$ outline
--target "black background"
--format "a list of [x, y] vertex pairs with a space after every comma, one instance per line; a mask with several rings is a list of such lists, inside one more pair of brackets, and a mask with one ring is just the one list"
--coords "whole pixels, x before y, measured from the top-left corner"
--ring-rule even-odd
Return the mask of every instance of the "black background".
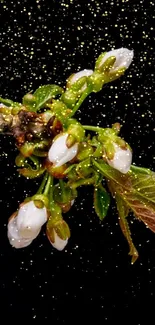
[[[15, 250], [9, 245], [7, 237], [7, 221], [9, 217], [18, 207], [18, 203], [23, 201], [26, 194], [34, 194], [37, 189], [37, 182], [20, 178], [13, 163], [17, 153], [12, 138], [0, 135], [1, 156], [0, 160], [1, 176], [0, 228], [0, 274], [1, 318], [3, 313], [6, 320], [16, 321], [45, 320], [60, 324], [71, 322], [92, 320], [95, 324], [100, 321], [103, 325], [118, 322], [123, 323], [142, 324], [144, 313], [147, 318], [147, 324], [151, 324], [150, 315], [154, 310], [155, 294], [155, 235], [141, 223], [137, 221], [131, 216], [130, 224], [134, 241], [140, 254], [138, 261], [132, 267], [128, 253], [128, 246], [118, 226], [116, 209], [113, 200], [108, 215], [101, 225], [93, 210], [92, 193], [91, 189], [85, 188], [80, 190], [76, 203], [66, 217], [70, 227], [72, 235], [68, 245], [63, 252], [58, 252], [51, 247], [43, 231], [30, 247], [22, 250]], [[117, 121], [123, 124], [121, 134], [130, 144], [133, 149], [133, 162], [140, 166], [144, 166], [155, 170], [155, 133], [154, 110], [155, 104], [154, 89], [155, 83], [154, 68], [155, 62], [154, 37], [155, 13], [153, 1], [113, 0], [102, 1], [54, 0], [48, 1], [44, 0], [24, 1], [0, 1], [0, 41], [1, 45], [0, 58], [0, 96], [20, 101], [25, 92], [35, 89], [42, 84], [55, 83], [64, 86], [67, 78], [70, 74], [84, 68], [93, 68], [95, 60], [102, 51], [109, 50], [113, 48], [126, 47], [135, 51], [134, 60], [130, 68], [122, 78], [108, 85], [99, 93], [91, 95], [85, 102], [76, 116], [82, 123], [103, 126], [108, 126]]]

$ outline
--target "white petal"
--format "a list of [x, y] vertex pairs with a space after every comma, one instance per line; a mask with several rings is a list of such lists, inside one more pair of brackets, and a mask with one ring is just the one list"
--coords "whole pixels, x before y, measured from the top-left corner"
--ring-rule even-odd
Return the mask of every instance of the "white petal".
[[77, 143], [75, 144], [70, 148], [69, 149], [66, 145], [66, 142], [68, 135], [67, 133], [64, 134], [59, 136], [53, 143], [48, 153], [48, 157], [50, 161], [51, 162], [56, 166], [54, 167], [59, 167], [71, 160], [76, 156], [78, 149], [78, 145]]
[[74, 74], [69, 80], [70, 85], [71, 85], [81, 78], [82, 77], [86, 76], [87, 77], [93, 74], [93, 70], [85, 69], [83, 70], [82, 70]]
[[16, 223], [17, 219], [16, 218], [12, 218], [8, 223], [8, 229], [7, 234], [8, 232], [8, 238], [11, 245], [16, 248], [22, 248], [26, 247], [32, 243], [32, 239], [28, 239], [22, 238], [19, 234], [17, 227], [17, 221]]
[[110, 57], [112, 56], [116, 57], [116, 60], [112, 68], [111, 69], [112, 72], [116, 71], [117, 69], [125, 67], [127, 69], [130, 65], [133, 59], [134, 53], [134, 51], [126, 48], [121, 48], [119, 49], [118, 49], [107, 52], [101, 61], [99, 67]]
[[131, 165], [132, 159], [132, 154], [130, 150], [129, 149], [125, 150], [121, 149], [117, 144], [114, 144], [116, 152], [114, 158], [112, 160], [108, 160], [108, 164], [114, 168], [125, 174], [126, 173], [129, 171]]
[[63, 240], [59, 237], [55, 231], [54, 229], [55, 242], [53, 243], [51, 243], [53, 247], [60, 251], [62, 251], [64, 249], [68, 242], [68, 239], [64, 240]]
[[16, 219], [17, 217], [17, 227], [21, 236], [25, 238], [33, 238], [37, 237], [38, 233], [43, 224], [47, 221], [47, 211], [45, 207], [40, 209], [36, 207], [33, 201], [30, 201], [22, 206], [19, 210]]

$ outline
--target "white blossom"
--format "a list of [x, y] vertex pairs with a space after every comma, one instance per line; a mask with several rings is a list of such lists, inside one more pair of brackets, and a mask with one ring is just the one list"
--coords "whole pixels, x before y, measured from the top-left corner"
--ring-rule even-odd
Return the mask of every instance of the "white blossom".
[[82, 70], [72, 75], [69, 79], [69, 84], [71, 85], [73, 84], [78, 80], [83, 77], [88, 77], [93, 74], [93, 70], [85, 69], [83, 70]]
[[18, 211], [17, 216], [17, 227], [19, 232], [22, 237], [26, 238], [30, 238], [30, 239], [35, 237], [39, 234], [38, 233], [43, 225], [47, 220], [47, 211], [45, 207], [41, 208], [37, 208], [33, 201], [30, 201], [30, 202], [23, 204]]
[[10, 243], [13, 247], [18, 249], [19, 248], [23, 248], [28, 246], [32, 243], [32, 239], [26, 239], [21, 236], [20, 235], [17, 226], [17, 221], [16, 216], [15, 218], [11, 218], [8, 223], [7, 232], [8, 238]]
[[48, 157], [49, 161], [53, 163], [55, 167], [59, 167], [71, 160], [76, 156], [78, 149], [78, 144], [76, 143], [71, 147], [69, 148], [67, 147], [66, 142], [68, 135], [68, 133], [64, 133], [56, 138], [56, 139], [53, 143], [50, 149], [49, 148]]
[[55, 230], [53, 230], [54, 232], [54, 240], [55, 240], [53, 244], [51, 241], [52, 246], [58, 250], [61, 251], [64, 249], [68, 242], [68, 239], [64, 240], [60, 238], [57, 234]]
[[111, 57], [115, 57], [116, 59], [116, 60], [113, 66], [110, 70], [111, 72], [115, 72], [119, 69], [121, 68], [125, 68], [127, 69], [130, 65], [133, 59], [134, 53], [134, 51], [126, 48], [119, 48], [121, 49], [112, 50], [106, 53], [103, 57], [101, 61], [98, 66], [99, 67], [100, 67], [104, 64], [107, 59]]
[[115, 150], [114, 158], [111, 160], [107, 160], [109, 165], [112, 167], [125, 174], [126, 173], [129, 171], [132, 161], [132, 153], [130, 149], [124, 149], [124, 150], [120, 148], [117, 144], [114, 144]]

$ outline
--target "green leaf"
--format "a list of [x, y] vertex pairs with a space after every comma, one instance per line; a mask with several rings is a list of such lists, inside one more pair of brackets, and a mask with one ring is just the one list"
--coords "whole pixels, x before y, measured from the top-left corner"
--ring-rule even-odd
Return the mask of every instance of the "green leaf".
[[97, 170], [99, 172], [109, 180], [113, 181], [117, 186], [118, 187], [120, 187], [120, 191], [128, 189], [128, 190], [132, 189], [131, 176], [128, 172], [128, 174], [123, 174], [117, 170], [113, 168], [103, 161], [104, 160], [98, 159], [99, 160], [92, 159], [93, 164], [94, 166]]
[[135, 216], [139, 219], [143, 221], [147, 227], [149, 227], [154, 233], [155, 231], [155, 173], [150, 171], [150, 173], [146, 173], [142, 170], [137, 170], [139, 171], [133, 172], [131, 174], [131, 178], [133, 190], [128, 193], [128, 192], [125, 193], [124, 198], [128, 205], [132, 210]]
[[0, 98], [0, 102], [9, 107], [13, 107], [11, 108], [16, 107], [21, 107], [21, 104], [17, 102], [15, 102], [9, 99], [3, 99], [1, 96]]
[[134, 245], [131, 237], [131, 233], [129, 227], [126, 217], [127, 217], [129, 212], [129, 208], [123, 200], [119, 195], [116, 195], [117, 211], [118, 209], [119, 219], [119, 224], [122, 231], [129, 245], [130, 251], [129, 250], [129, 255], [132, 256], [131, 263], [134, 264], [134, 263], [137, 259], [139, 255], [138, 256], [138, 252], [136, 249]]
[[132, 172], [131, 175], [132, 185], [136, 194], [142, 198], [146, 199], [150, 202], [155, 203], [155, 173], [150, 171], [150, 173], [149, 174], [141, 172], [137, 171], [139, 172]]
[[154, 232], [155, 232], [155, 204], [153, 204], [147, 200], [144, 199], [134, 193], [130, 193], [132, 194], [124, 195], [123, 198], [126, 203], [130, 208], [134, 214], [139, 220], [143, 221], [146, 226], [151, 230]]
[[135, 166], [136, 165], [131, 165], [130, 170], [136, 173], [145, 174], [151, 174], [151, 170], [147, 168]]
[[114, 197], [119, 194], [138, 219], [143, 221], [148, 228], [155, 232], [155, 173], [144, 169], [140, 167], [140, 168], [137, 167], [133, 169], [127, 174], [122, 174], [111, 167], [105, 163], [99, 162], [93, 160], [94, 165], [107, 179], [110, 190], [112, 187], [112, 193]]
[[[144, 222], [147, 227], [155, 233], [155, 173], [148, 169], [140, 167], [132, 166], [130, 170], [127, 174], [123, 175], [105, 163], [101, 161], [97, 161], [92, 159], [94, 166], [99, 171], [106, 177], [109, 188], [118, 205], [119, 204], [118, 210], [124, 209], [120, 207], [122, 204], [129, 208], [132, 211], [136, 218]], [[126, 222], [121, 218], [121, 226], [125, 232], [126, 237], [129, 243], [129, 230]], [[136, 253], [132, 245], [133, 261], [135, 261]], [[121, 204], [118, 203], [118, 195], [121, 199]], [[126, 213], [123, 214], [126, 215]]]
[[43, 107], [45, 104], [47, 102], [53, 98], [54, 98], [58, 95], [62, 94], [63, 93], [63, 89], [60, 87], [56, 85], [50, 84], [42, 86], [40, 86], [34, 93], [35, 98], [36, 96], [37, 102], [37, 110]]
[[94, 205], [95, 211], [98, 216], [101, 219], [99, 220], [103, 220], [104, 218], [107, 214], [108, 209], [110, 204], [110, 197], [108, 193], [106, 191], [102, 186], [98, 187], [95, 187], [94, 192]]
[[[144, 224], [154, 232], [155, 232], [155, 173], [150, 171], [150, 173], [148, 174], [142, 171], [138, 170], [138, 172], [130, 172], [129, 175], [128, 183], [125, 181], [123, 186], [122, 186], [114, 180], [110, 180], [108, 181], [109, 185], [109, 189], [112, 185], [113, 190], [113, 194], [119, 194], [122, 198], [123, 200], [128, 206], [132, 211], [136, 217], [140, 220], [144, 222]], [[131, 183], [129, 187], [128, 188], [127, 184]]]
[[63, 89], [60, 87], [56, 85], [50, 84], [46, 85], [44, 85], [39, 87], [33, 94], [26, 94], [23, 98], [23, 104], [27, 106], [29, 110], [36, 112], [38, 111], [45, 106], [45, 104], [49, 102], [50, 100], [54, 98], [58, 95], [63, 93]]

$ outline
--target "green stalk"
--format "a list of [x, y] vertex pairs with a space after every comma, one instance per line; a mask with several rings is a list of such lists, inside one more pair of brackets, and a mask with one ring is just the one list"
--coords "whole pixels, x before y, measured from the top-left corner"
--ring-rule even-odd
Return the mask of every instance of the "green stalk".
[[46, 185], [44, 190], [43, 195], [47, 196], [49, 192], [51, 185], [53, 181], [53, 179], [51, 175], [49, 175], [48, 178]]
[[36, 167], [36, 169], [39, 169], [40, 168], [40, 164], [38, 158], [34, 157], [35, 156], [30, 156], [29, 159], [33, 162]]
[[48, 175], [47, 171], [44, 176], [40, 186], [36, 194], [42, 194], [42, 190], [43, 192], [47, 179]]
[[90, 185], [94, 184], [95, 180], [95, 179], [94, 175], [93, 177], [86, 179], [81, 179], [77, 181], [72, 184], [69, 184], [69, 186], [73, 189], [75, 189], [80, 186], [85, 185]]
[[92, 87], [90, 86], [88, 86], [85, 90], [81, 96], [79, 100], [76, 104], [74, 108], [69, 116], [70, 117], [72, 117], [76, 112], [79, 108], [88, 95], [92, 92]]
[[94, 165], [97, 169], [97, 171], [99, 171], [106, 177], [108, 177], [106, 173], [105, 174], [104, 170], [100, 165], [95, 159], [92, 159], [92, 161]]
[[53, 193], [54, 188], [53, 183], [53, 178], [51, 175], [51, 180], [49, 192], [49, 203], [50, 209], [53, 209], [53, 207], [55, 203], [54, 204]]
[[97, 132], [100, 132], [98, 131], [103, 130], [103, 128], [95, 126], [83, 125], [83, 128], [86, 130]]

